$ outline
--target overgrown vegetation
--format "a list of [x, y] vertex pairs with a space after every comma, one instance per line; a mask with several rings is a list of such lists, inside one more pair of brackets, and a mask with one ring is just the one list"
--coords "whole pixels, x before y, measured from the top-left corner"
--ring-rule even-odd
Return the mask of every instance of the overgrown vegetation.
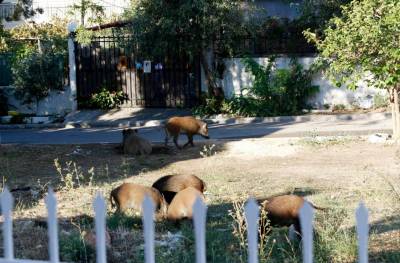
[[400, 34], [398, 28], [400, 28], [400, 6], [398, 0], [366, 0], [362, 1], [353, 1], [342, 9], [342, 16], [331, 19], [322, 37], [310, 31], [306, 32], [307, 38], [316, 44], [322, 57], [327, 65], [325, 72], [337, 86], [345, 85], [351, 89], [355, 89], [359, 87], [361, 80], [365, 81], [368, 85], [388, 90], [390, 95], [389, 99], [392, 109], [393, 121], [393, 133], [396, 140], [400, 139], [400, 105], [399, 101], [400, 83], [400, 72], [399, 68], [400, 58]]
[[15, 87], [16, 95], [26, 103], [30, 103], [34, 101], [38, 104], [40, 100], [48, 96], [51, 90], [64, 90], [63, 82], [64, 72], [63, 68], [64, 66], [64, 61], [62, 56], [57, 56], [47, 53], [32, 53], [19, 60], [18, 63], [14, 63], [12, 70], [14, 78], [13, 86]]
[[0, 47], [0, 54], [4, 53], [8, 55], [12, 73], [12, 84], [15, 88], [15, 95], [25, 103], [29, 103], [36, 102], [37, 106], [39, 101], [47, 96], [51, 90], [63, 90], [64, 80], [67, 73], [66, 65], [67, 57], [67, 20], [58, 19], [47, 23], [35, 24], [27, 24], [8, 30], [2, 37], [2, 43]]
[[82, 169], [82, 167], [78, 166], [75, 162], [71, 161], [66, 162], [64, 168], [61, 164], [58, 159], [54, 159], [54, 165], [58, 174], [60, 178], [61, 183], [59, 188], [67, 191], [72, 190], [77, 187], [86, 186], [91, 187], [94, 182], [94, 167], [92, 167], [85, 173]]
[[271, 57], [269, 63], [265, 66], [258, 64], [253, 58], [247, 58], [241, 59], [247, 71], [253, 75], [254, 79], [253, 85], [242, 89], [242, 93], [247, 94], [227, 99], [212, 97], [206, 97], [202, 105], [194, 109], [194, 114], [204, 116], [221, 113], [239, 116], [266, 116], [289, 115], [298, 114], [304, 109], [309, 108], [308, 99], [318, 91], [319, 87], [312, 84], [312, 80], [313, 68], [306, 70], [298, 63], [296, 59], [292, 59], [288, 69], [276, 69], [275, 57]]
[[100, 92], [93, 94], [89, 102], [89, 106], [91, 107], [98, 108], [106, 110], [107, 109], [112, 109], [118, 107], [128, 100], [128, 98], [127, 94], [122, 91], [111, 91], [104, 87], [100, 90]]

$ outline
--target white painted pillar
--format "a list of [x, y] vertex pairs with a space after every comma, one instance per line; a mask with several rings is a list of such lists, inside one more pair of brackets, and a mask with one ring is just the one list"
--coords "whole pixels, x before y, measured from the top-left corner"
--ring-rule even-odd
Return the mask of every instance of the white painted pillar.
[[69, 73], [70, 85], [69, 90], [70, 88], [70, 92], [69, 94], [72, 107], [71, 108], [72, 112], [76, 111], [77, 109], [77, 85], [76, 68], [75, 53], [74, 40], [72, 34], [76, 31], [77, 27], [77, 23], [75, 22], [70, 22], [68, 25], [69, 38], [68, 39], [68, 44], [69, 66]]

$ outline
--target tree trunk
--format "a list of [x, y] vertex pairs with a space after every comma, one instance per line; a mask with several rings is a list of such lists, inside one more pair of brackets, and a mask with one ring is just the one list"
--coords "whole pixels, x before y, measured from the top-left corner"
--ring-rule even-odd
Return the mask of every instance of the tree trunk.
[[211, 97], [214, 93], [214, 90], [217, 86], [213, 75], [209, 65], [206, 57], [207, 55], [205, 51], [203, 51], [200, 56], [200, 62], [205, 74], [206, 79], [206, 83], [208, 91], [208, 93]]
[[393, 138], [396, 142], [400, 142], [400, 112], [399, 95], [400, 85], [396, 85], [396, 86], [390, 89], [390, 99], [392, 115], [393, 131]]

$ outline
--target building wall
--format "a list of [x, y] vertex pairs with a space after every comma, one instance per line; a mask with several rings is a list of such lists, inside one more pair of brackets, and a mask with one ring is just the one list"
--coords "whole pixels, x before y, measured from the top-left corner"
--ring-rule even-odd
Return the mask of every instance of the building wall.
[[67, 86], [64, 91], [51, 91], [49, 96], [45, 98], [39, 102], [38, 109], [36, 109], [36, 103], [28, 104], [24, 104], [19, 100], [15, 98], [14, 93], [14, 87], [1, 87], [1, 89], [4, 89], [7, 95], [10, 110], [16, 110], [21, 113], [30, 114], [36, 114], [37, 116], [60, 115], [64, 115], [72, 111], [73, 102], [71, 101], [70, 90]]
[[[382, 90], [369, 87], [363, 82], [359, 83], [361, 87], [355, 91], [351, 91], [345, 87], [337, 88], [320, 72], [313, 76], [313, 84], [318, 85], [320, 90], [314, 97], [310, 99], [310, 104], [317, 109], [322, 109], [326, 106], [343, 105], [349, 108], [356, 106], [363, 108], [373, 108], [374, 96], [387, 96], [386, 90]], [[233, 96], [245, 95], [244, 89], [252, 85], [254, 78], [250, 73], [245, 71], [245, 67], [240, 58], [234, 58], [232, 59], [225, 59], [226, 71], [225, 69], [224, 77], [220, 83], [221, 87], [224, 89], [225, 96], [229, 98]], [[309, 68], [315, 59], [312, 55], [308, 57], [299, 57], [298, 61], [305, 69]], [[289, 66], [290, 58], [286, 57], [281, 57], [276, 60], [276, 68], [286, 68]], [[268, 58], [254, 58], [258, 63], [265, 66], [268, 62]], [[202, 74], [202, 90], [206, 91], [204, 72]]]

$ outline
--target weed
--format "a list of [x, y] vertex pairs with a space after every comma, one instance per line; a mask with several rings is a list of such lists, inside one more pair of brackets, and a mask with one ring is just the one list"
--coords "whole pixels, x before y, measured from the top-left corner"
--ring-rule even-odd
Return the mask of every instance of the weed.
[[[240, 246], [241, 254], [245, 255], [247, 250], [248, 243], [247, 238], [247, 229], [245, 219], [244, 211], [245, 201], [234, 201], [232, 205], [233, 209], [229, 211], [229, 215], [232, 217], [233, 221], [232, 225], [233, 229], [233, 234], [236, 238]], [[270, 234], [271, 230], [270, 222], [267, 216], [269, 214], [264, 210], [260, 210], [260, 216], [258, 232], [259, 250], [259, 254], [260, 258], [263, 258], [264, 262], [267, 262], [269, 257], [271, 257], [273, 249], [274, 249], [275, 239], [271, 238], [269, 234]]]
[[347, 107], [343, 104], [336, 104], [332, 106], [332, 111], [344, 111], [346, 108]]
[[60, 177], [60, 180], [62, 184], [60, 188], [68, 191], [81, 186], [87, 186], [92, 187], [94, 180], [94, 167], [89, 168], [86, 175], [83, 173], [82, 168], [72, 161], [67, 161], [63, 168], [58, 159], [55, 159], [54, 162], [55, 167]]
[[93, 262], [95, 256], [94, 249], [86, 245], [83, 238], [83, 232], [79, 231], [80, 232], [76, 232], [65, 234], [60, 235], [60, 257], [61, 261], [70, 262]]
[[200, 155], [204, 158], [212, 156], [217, 154], [217, 152], [213, 149], [217, 146], [214, 144], [210, 145], [204, 145], [202, 150], [200, 151]]

